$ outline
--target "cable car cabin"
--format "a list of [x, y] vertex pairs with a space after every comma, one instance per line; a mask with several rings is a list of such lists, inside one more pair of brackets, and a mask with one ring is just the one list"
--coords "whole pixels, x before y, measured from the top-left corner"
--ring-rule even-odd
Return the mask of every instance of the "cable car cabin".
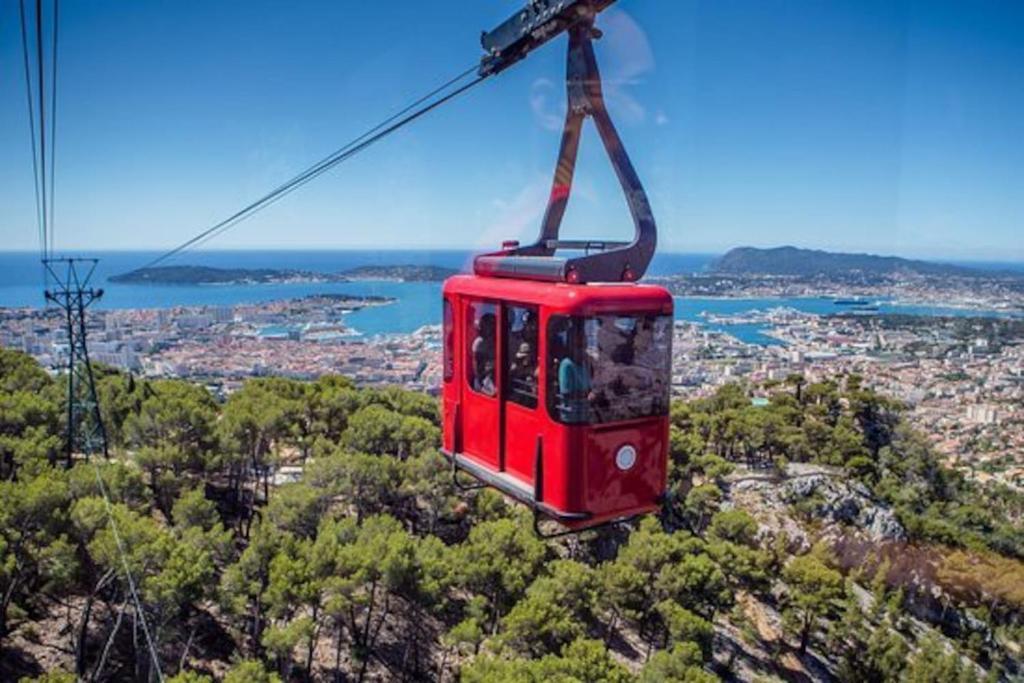
[[580, 285], [465, 275], [448, 278], [443, 289], [444, 384], [443, 451], [460, 469], [575, 530], [656, 510], [666, 486], [673, 300], [662, 287], [633, 284]]
[[[605, 106], [592, 40], [600, 35], [593, 18], [613, 0], [532, 0], [527, 7], [481, 39], [486, 54], [481, 63], [480, 76], [498, 73], [561, 31], [569, 33], [566, 82], [568, 106], [554, 180], [538, 238], [532, 243], [505, 242], [500, 251], [476, 256], [472, 274], [449, 277], [443, 288], [443, 452], [451, 459], [454, 473], [460, 469], [568, 527], [569, 533], [656, 510], [666, 488], [673, 300], [662, 287], [636, 284], [643, 276], [656, 250], [656, 226], [647, 197]], [[592, 118], [623, 191], [635, 228], [631, 242], [559, 239], [560, 225], [568, 203], [584, 119]]]

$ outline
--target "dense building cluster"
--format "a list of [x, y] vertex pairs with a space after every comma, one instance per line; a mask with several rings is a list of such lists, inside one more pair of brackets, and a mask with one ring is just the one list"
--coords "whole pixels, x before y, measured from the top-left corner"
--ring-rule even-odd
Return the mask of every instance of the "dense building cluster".
[[[208, 382], [217, 393], [227, 396], [246, 377], [273, 375], [309, 379], [328, 374], [344, 374], [365, 385], [399, 385], [425, 391], [440, 384], [439, 329], [427, 327], [408, 335], [366, 339], [345, 323], [346, 314], [369, 305], [385, 305], [391, 301], [385, 298], [328, 296], [323, 295], [291, 300], [230, 306], [205, 306], [152, 309], [94, 310], [88, 318], [88, 336], [92, 360], [149, 377], [187, 378]], [[55, 310], [21, 309], [0, 309], [0, 345], [30, 353], [45, 367], [60, 367], [66, 362], [67, 342], [63, 321]]]
[[816, 297], [860, 297], [871, 300], [884, 299], [907, 304], [931, 305], [938, 301], [947, 306], [1020, 312], [1024, 307], [1024, 282], [1019, 276], [994, 273], [990, 276], [926, 275], [905, 272], [882, 275], [850, 273], [823, 272], [804, 276], [721, 273], [670, 276], [650, 278], [681, 296], [771, 298]]
[[[948, 463], [983, 481], [994, 479], [1013, 486], [1024, 486], [1024, 322], [1011, 320], [848, 315], [821, 316], [782, 307], [733, 315], [704, 314], [705, 324], [676, 321], [673, 348], [673, 395], [686, 399], [706, 397], [727, 383], [739, 381], [762, 386], [797, 374], [812, 382], [851, 373], [862, 375], [869, 386], [906, 404], [910, 422], [928, 436]], [[436, 394], [442, 375], [439, 326], [427, 326], [406, 335], [360, 336], [346, 325], [345, 314], [364, 306], [387, 304], [387, 299], [318, 296], [302, 299], [243, 305], [95, 311], [89, 318], [90, 349], [94, 360], [148, 377], [185, 378], [203, 382], [222, 398], [236, 390], [245, 378], [273, 375], [304, 379], [342, 373], [362, 386], [397, 386]], [[45, 367], [60, 367], [67, 349], [62, 321], [54, 310], [7, 309], [0, 312], [0, 344], [30, 353]], [[732, 325], [755, 326], [776, 344], [745, 343], [725, 332]]]
[[[867, 385], [906, 404], [908, 420], [929, 437], [950, 465], [961, 467], [980, 480], [996, 479], [1015, 486], [1024, 485], [1024, 345], [1020, 336], [993, 340], [980, 323], [969, 319], [961, 321], [939, 318], [897, 321], [868, 317], [817, 316], [782, 308], [728, 319], [715, 319], [719, 323], [754, 323], [765, 326], [764, 333], [783, 343], [775, 345], [745, 344], [724, 333], [707, 331], [702, 325], [677, 322], [673, 364], [675, 394], [689, 398], [708, 396], [724, 384], [740, 380], [756, 385], [783, 381], [794, 374], [813, 382], [854, 373], [863, 377]], [[1021, 335], [1024, 329], [1007, 320], [1012, 335]]]

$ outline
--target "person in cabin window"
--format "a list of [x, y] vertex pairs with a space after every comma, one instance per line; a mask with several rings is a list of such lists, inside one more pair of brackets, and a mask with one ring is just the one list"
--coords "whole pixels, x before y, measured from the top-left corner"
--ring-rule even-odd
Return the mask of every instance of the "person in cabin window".
[[524, 341], [519, 344], [510, 367], [510, 376], [513, 392], [524, 398], [535, 398], [537, 394], [538, 370], [536, 359], [536, 353], [533, 346], [528, 342]]
[[539, 374], [537, 348], [538, 328], [536, 314], [528, 308], [513, 307], [510, 309], [508, 342], [511, 355], [509, 365], [510, 395], [527, 405], [536, 399]]
[[553, 354], [557, 360], [558, 402], [563, 421], [573, 423], [588, 422], [590, 414], [590, 403], [594, 398], [592, 387], [590, 366], [579, 344], [572, 343], [571, 327], [554, 336], [556, 347]]
[[472, 385], [475, 390], [490, 396], [495, 395], [494, 361], [495, 357], [496, 320], [494, 313], [483, 313], [475, 322], [476, 334], [471, 347], [471, 352], [473, 364], [473, 381]]

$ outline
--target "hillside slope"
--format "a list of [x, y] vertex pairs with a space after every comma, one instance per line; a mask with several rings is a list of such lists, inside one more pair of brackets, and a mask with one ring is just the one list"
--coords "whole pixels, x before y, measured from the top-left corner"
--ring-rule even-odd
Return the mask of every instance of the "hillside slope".
[[983, 277], [992, 273], [954, 265], [907, 259], [898, 257], [831, 252], [783, 246], [766, 249], [747, 247], [734, 248], [712, 263], [709, 268], [713, 272], [730, 274], [795, 276], [836, 275], [857, 274], [875, 276], [889, 276], [899, 274], [909, 274], [929, 276]]

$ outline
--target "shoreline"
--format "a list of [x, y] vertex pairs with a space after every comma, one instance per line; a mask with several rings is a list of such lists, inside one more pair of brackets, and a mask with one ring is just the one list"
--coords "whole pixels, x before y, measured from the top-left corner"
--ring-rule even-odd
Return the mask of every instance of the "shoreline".
[[[919, 300], [903, 298], [867, 297], [882, 306], [899, 307], [913, 307], [960, 310], [978, 312], [980, 317], [1024, 317], [1024, 307], [1002, 307], [997, 304], [984, 305], [953, 301], [937, 301], [926, 299]], [[672, 293], [672, 299], [684, 301], [720, 301], [724, 302], [743, 301], [759, 302], [816, 301], [831, 303], [840, 295], [739, 295], [735, 296], [725, 295], [689, 295]], [[943, 314], [912, 313], [901, 313], [897, 311], [871, 311], [872, 314], [881, 315], [895, 314], [922, 315], [941, 318]], [[856, 307], [836, 305], [834, 313], [845, 313], [857, 311]], [[831, 315], [831, 313], [818, 313], [818, 315]]]
[[[1002, 306], [997, 303], [987, 305], [960, 301], [937, 301], [928, 299], [868, 297], [879, 306], [893, 308], [933, 308], [941, 312], [910, 312], [895, 310], [871, 310], [868, 315], [918, 315], [928, 317], [945, 317], [941, 310], [971, 312], [982, 318], [1024, 318], [1024, 307]], [[175, 304], [166, 306], [132, 306], [100, 307], [104, 310], [129, 311], [156, 311], [176, 309], [213, 309], [240, 306], [255, 306], [320, 297], [338, 300], [349, 300], [361, 304], [349, 312], [355, 312], [365, 307], [391, 305], [400, 301], [400, 296], [372, 296], [339, 292], [318, 292], [258, 301], [241, 298], [233, 302]], [[819, 302], [831, 305], [836, 296], [826, 295], [698, 295], [671, 294], [673, 299], [682, 302], [750, 302], [753, 310], [787, 307], [787, 302]], [[437, 285], [434, 281], [407, 280], [379, 278], [360, 278], [342, 282], [315, 282], [255, 283], [240, 285], [214, 283], [198, 285], [159, 285], [177, 288], [263, 287], [284, 284], [313, 284], [380, 283], [406, 285]], [[32, 313], [46, 311], [51, 307], [44, 305], [0, 305], [0, 312], [19, 312]], [[817, 315], [839, 315], [858, 312], [856, 307], [837, 305], [829, 312], [800, 311]]]

